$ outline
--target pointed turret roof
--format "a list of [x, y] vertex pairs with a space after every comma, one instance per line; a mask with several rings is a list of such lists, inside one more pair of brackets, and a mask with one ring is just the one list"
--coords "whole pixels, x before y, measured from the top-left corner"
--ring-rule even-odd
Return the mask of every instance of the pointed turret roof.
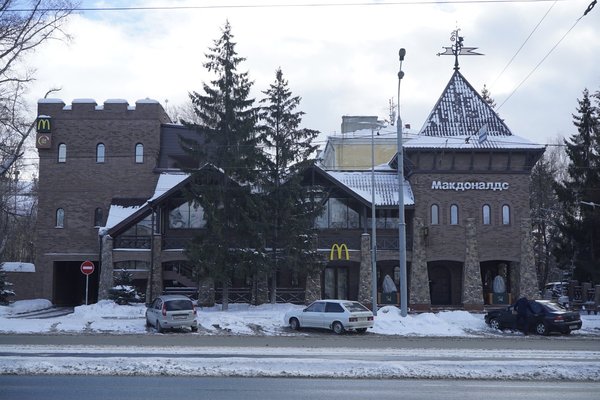
[[421, 129], [420, 135], [442, 137], [477, 135], [480, 129], [487, 125], [487, 136], [512, 136], [511, 131], [488, 103], [484, 100], [459, 71], [455, 70], [445, 89]]

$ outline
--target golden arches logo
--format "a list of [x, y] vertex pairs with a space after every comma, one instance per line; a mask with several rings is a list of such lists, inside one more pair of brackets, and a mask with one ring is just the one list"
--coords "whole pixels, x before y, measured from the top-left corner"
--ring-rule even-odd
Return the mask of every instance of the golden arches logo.
[[37, 132], [40, 133], [50, 133], [51, 131], [51, 121], [50, 117], [38, 117], [37, 122]]
[[347, 245], [343, 243], [339, 245], [336, 243], [334, 243], [331, 248], [330, 255], [330, 260], [333, 260], [335, 252], [337, 251], [337, 257], [338, 259], [342, 259], [342, 255], [345, 254], [345, 259], [349, 261], [349, 251]]

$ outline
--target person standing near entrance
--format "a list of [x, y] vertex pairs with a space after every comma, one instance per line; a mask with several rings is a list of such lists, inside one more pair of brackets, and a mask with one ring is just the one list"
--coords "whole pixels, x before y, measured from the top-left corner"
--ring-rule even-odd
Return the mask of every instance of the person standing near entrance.
[[529, 300], [524, 296], [520, 298], [515, 304], [514, 308], [517, 313], [516, 324], [516, 329], [521, 329], [524, 335], [528, 335], [529, 329], [529, 316], [530, 312], [529, 307]]

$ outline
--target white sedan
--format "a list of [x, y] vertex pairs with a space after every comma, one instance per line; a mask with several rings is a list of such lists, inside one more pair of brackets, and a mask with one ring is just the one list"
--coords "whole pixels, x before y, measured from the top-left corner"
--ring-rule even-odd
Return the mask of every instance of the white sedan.
[[333, 330], [336, 334], [340, 334], [347, 330], [355, 330], [360, 333], [366, 332], [367, 328], [373, 327], [374, 321], [373, 313], [367, 308], [359, 302], [347, 300], [331, 300], [319, 300], [314, 302], [304, 309], [296, 309], [288, 311], [284, 317], [284, 323], [289, 325], [292, 329], [296, 330], [302, 328], [324, 328]]

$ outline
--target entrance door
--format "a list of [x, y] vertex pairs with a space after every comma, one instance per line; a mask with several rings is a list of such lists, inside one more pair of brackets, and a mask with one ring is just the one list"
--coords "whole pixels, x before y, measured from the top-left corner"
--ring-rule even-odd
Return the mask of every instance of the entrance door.
[[430, 268], [429, 272], [431, 304], [434, 305], [448, 305], [452, 304], [451, 297], [451, 274], [447, 266], [438, 265]]
[[325, 269], [323, 283], [324, 298], [329, 299], [348, 299], [348, 267], [342, 266], [330, 266]]
[[[53, 284], [53, 304], [60, 306], [76, 306], [85, 304], [86, 286], [86, 276], [81, 272], [80, 268], [82, 261], [59, 261], [54, 263]], [[96, 267], [94, 272], [89, 276], [88, 303], [93, 303], [97, 302], [98, 295], [99, 273], [98, 263], [95, 262]]]

